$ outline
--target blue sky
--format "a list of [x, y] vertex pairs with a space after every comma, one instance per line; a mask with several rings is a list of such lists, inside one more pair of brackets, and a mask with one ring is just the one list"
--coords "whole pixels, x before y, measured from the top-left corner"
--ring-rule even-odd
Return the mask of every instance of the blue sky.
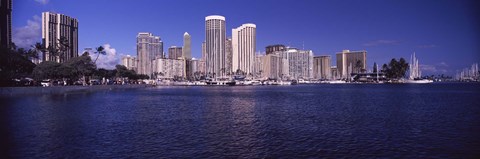
[[189, 32], [192, 37], [192, 53], [194, 57], [201, 57], [201, 43], [204, 39], [204, 16], [216, 14], [226, 16], [227, 35], [231, 37], [231, 29], [245, 23], [255, 23], [257, 27], [257, 50], [263, 52], [268, 44], [284, 44], [295, 47], [313, 50], [315, 55], [332, 55], [332, 65], [335, 61], [334, 54], [344, 49], [355, 50], [367, 49], [367, 62], [371, 68], [374, 62], [382, 64], [393, 58], [403, 57], [408, 59], [415, 50], [425, 74], [453, 74], [458, 70], [480, 61], [480, 20], [479, 3], [474, 1], [455, 0], [343, 0], [339, 1], [301, 0], [239, 0], [235, 1], [207, 0], [200, 1], [176, 0], [80, 0], [15, 0], [13, 6], [13, 29], [14, 42], [21, 46], [26, 46], [36, 41], [41, 41], [40, 18], [43, 11], [53, 11], [74, 17], [79, 20], [79, 48], [92, 47], [108, 44], [109, 55], [99, 59], [106, 68], [119, 62], [120, 57], [124, 55], [136, 55], [136, 35], [140, 32], [150, 32], [162, 38], [165, 50], [172, 45], [182, 45], [183, 32]]

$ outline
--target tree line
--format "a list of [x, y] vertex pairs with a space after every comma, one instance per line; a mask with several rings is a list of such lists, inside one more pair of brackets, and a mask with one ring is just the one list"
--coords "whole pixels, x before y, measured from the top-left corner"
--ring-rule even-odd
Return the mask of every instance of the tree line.
[[[9, 86], [14, 86], [18, 85], [15, 81], [22, 79], [28, 78], [38, 82], [46, 79], [67, 81], [65, 82], [70, 85], [77, 81], [81, 81], [85, 84], [89, 84], [89, 79], [108, 79], [113, 80], [118, 78], [131, 80], [144, 79], [148, 79], [148, 75], [137, 74], [134, 70], [130, 70], [122, 65], [116, 65], [115, 69], [110, 70], [101, 68], [97, 68], [96, 63], [100, 55], [105, 55], [106, 53], [102, 46], [96, 48], [94, 53], [98, 55], [93, 62], [89, 53], [90, 52], [85, 52], [80, 56], [72, 58], [67, 61], [61, 61], [62, 58], [65, 52], [68, 47], [67, 42], [59, 42], [60, 44], [56, 47], [52, 47], [44, 48], [41, 43], [36, 43], [31, 49], [17, 48], [13, 43], [11, 48], [0, 47], [0, 86], [4, 87]], [[32, 62], [32, 59], [39, 59], [39, 53], [46, 53], [47, 51], [52, 56], [58, 57], [58, 61], [43, 61], [37, 65]]]
[[[406, 76], [406, 74], [409, 69], [409, 65], [404, 58], [400, 58], [397, 62], [397, 59], [394, 58], [390, 60], [391, 61], [387, 64], [383, 64], [381, 68], [380, 72], [385, 74], [385, 76], [389, 79], [397, 80]], [[373, 66], [373, 73], [377, 73], [379, 68], [378, 68], [376, 61]]]

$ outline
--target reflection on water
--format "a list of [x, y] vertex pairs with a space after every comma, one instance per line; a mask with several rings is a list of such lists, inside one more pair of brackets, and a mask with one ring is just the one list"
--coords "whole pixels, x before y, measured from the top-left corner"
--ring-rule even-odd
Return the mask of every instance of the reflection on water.
[[3, 142], [2, 153], [5, 157], [26, 158], [82, 158], [89, 156], [112, 158], [137, 157], [142, 158], [174, 157], [189, 158], [270, 158], [347, 157], [356, 158], [360, 157], [427, 158], [433, 157], [448, 158], [468, 158], [479, 156], [480, 140], [480, 98], [479, 85], [471, 84], [434, 84], [430, 85], [321, 85], [277, 87], [163, 87], [131, 90], [20, 97], [0, 97], [1, 137]]

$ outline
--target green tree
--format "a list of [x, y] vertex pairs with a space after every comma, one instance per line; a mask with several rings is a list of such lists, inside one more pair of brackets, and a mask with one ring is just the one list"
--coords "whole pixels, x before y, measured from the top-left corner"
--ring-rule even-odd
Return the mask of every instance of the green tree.
[[94, 72], [93, 75], [98, 78], [105, 78], [110, 79], [114, 77], [115, 77], [116, 73], [116, 69], [112, 70], [108, 70], [103, 68], [100, 68]]
[[0, 86], [10, 86], [12, 79], [26, 77], [30, 76], [32, 72], [35, 67], [35, 64], [34, 64], [23, 55], [17, 52], [17, 50], [1, 47], [0, 50]]
[[55, 79], [62, 78], [62, 72], [64, 71], [60, 71], [62, 66], [63, 65], [54, 61], [44, 61], [36, 66], [33, 71], [33, 75], [34, 79], [38, 80], [51, 79]]
[[399, 65], [397, 77], [399, 78], [407, 76], [406, 75], [406, 73], [409, 69], [409, 65], [404, 58], [400, 58], [398, 65]]
[[58, 47], [56, 47], [52, 45], [51, 45], [46, 48], [46, 49], [48, 53], [49, 57], [47, 58], [50, 58], [45, 60], [53, 61], [57, 61], [57, 57], [59, 56], [60, 52], [57, 48]]
[[388, 69], [388, 65], [387, 64], [383, 64], [382, 67], [382, 68], [381, 72], [386, 73]]
[[71, 79], [75, 79], [75, 80], [81, 77], [83, 78], [85, 84], [87, 81], [86, 76], [91, 76], [96, 69], [96, 67], [94, 63], [92, 62], [91, 57], [87, 54], [84, 53], [82, 56], [76, 57], [71, 59], [64, 64], [72, 68], [71, 75]]
[[68, 39], [65, 37], [62, 36], [57, 40], [58, 44], [57, 46], [56, 46], [58, 50], [58, 57], [60, 58], [59, 61], [62, 62], [66, 62], [62, 60], [64, 59], [63, 58], [68, 50], [70, 48]]
[[405, 77], [405, 75], [408, 70], [408, 64], [404, 58], [400, 58], [400, 59], [398, 62], [394, 57], [387, 66], [385, 63], [382, 68], [382, 71], [386, 74], [387, 78], [394, 79], [398, 79], [404, 77]]
[[117, 65], [115, 66], [116, 68], [116, 77], [130, 77], [132, 76], [132, 72], [125, 67], [127, 66], [121, 65]]
[[32, 46], [32, 48], [34, 51], [36, 56], [34, 57], [38, 59], [39, 57], [40, 59], [39, 54], [39, 53], [43, 53], [41, 54], [44, 55], [46, 51], [46, 49], [43, 44], [42, 44], [38, 42], [36, 43]]

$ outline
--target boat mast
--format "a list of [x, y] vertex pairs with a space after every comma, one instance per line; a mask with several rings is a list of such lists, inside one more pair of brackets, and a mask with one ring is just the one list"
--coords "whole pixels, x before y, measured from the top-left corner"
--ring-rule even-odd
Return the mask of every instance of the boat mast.
[[379, 83], [378, 70], [378, 64], [374, 63], [376, 64], [376, 69], [377, 67], [376, 71], [377, 77], [377, 83]]

